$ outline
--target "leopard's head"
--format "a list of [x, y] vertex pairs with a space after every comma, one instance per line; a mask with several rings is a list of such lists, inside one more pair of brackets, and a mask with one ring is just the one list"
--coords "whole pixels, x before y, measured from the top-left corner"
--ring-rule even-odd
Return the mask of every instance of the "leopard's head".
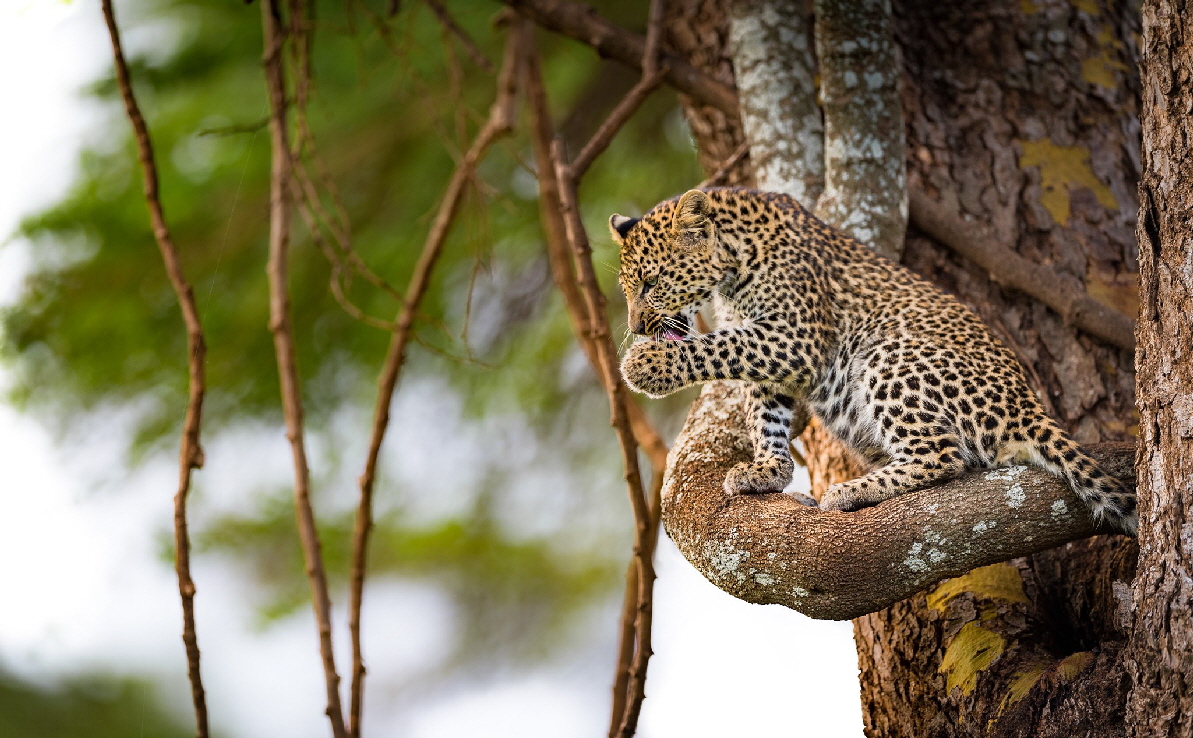
[[627, 299], [630, 330], [639, 335], [678, 340], [690, 334], [696, 310], [712, 297], [725, 275], [726, 269], [719, 254], [717, 225], [713, 216], [713, 203], [705, 192], [691, 189], [680, 198], [662, 203], [640, 219], [615, 214], [610, 218], [609, 225], [613, 238], [620, 246], [619, 283]]

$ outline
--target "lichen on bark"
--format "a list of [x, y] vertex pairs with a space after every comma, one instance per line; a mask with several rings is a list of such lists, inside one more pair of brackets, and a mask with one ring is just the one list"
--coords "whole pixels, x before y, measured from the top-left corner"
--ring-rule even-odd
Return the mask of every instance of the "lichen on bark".
[[809, 209], [814, 207], [824, 188], [824, 126], [817, 97], [810, 25], [802, 0], [741, 0], [732, 4], [729, 14], [729, 43], [740, 104], [740, 113], [757, 184], [762, 189], [790, 194]]
[[825, 125], [825, 189], [815, 209], [818, 216], [872, 247], [876, 252], [898, 261], [902, 253], [908, 214], [904, 121], [899, 89], [901, 71], [898, 49], [893, 38], [890, 0], [815, 0], [815, 44], [819, 61]]

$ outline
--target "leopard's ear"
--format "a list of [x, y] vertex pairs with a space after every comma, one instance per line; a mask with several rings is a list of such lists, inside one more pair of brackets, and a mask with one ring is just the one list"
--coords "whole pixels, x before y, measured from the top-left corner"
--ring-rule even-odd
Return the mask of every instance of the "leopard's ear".
[[631, 228], [641, 220], [638, 218], [633, 218], [617, 214], [613, 214], [609, 221], [609, 228], [612, 236], [615, 242], [620, 245], [624, 245], [624, 240], [627, 236]]
[[672, 229], [680, 247], [686, 250], [695, 250], [708, 246], [713, 238], [715, 225], [712, 219], [712, 203], [705, 192], [698, 190], [689, 190], [680, 199], [673, 216]]

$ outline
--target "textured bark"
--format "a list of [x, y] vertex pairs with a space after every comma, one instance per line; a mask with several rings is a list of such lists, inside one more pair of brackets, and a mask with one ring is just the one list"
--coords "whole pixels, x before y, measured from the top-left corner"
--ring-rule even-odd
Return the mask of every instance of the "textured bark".
[[[993, 2], [970, 3], [896, 2], [892, 24], [903, 55], [903, 107], [907, 123], [909, 184], [933, 197], [954, 193], [948, 205], [1029, 261], [1050, 267], [1066, 283], [1127, 314], [1135, 314], [1135, 189], [1139, 162], [1134, 64], [1136, 20], [1125, 3]], [[1059, 735], [1121, 735], [1127, 684], [1119, 660], [1124, 636], [1124, 597], [1133, 574], [1134, 544], [1116, 536], [1083, 541], [1019, 561], [999, 572], [999, 581], [1018, 579], [1025, 597], [1000, 601], [987, 595], [982, 578], [962, 577], [939, 586], [955, 589], [943, 611], [926, 593], [855, 621], [867, 733], [872, 736]], [[909, 235], [903, 262], [970, 303], [1018, 355], [1049, 410], [1083, 443], [1128, 438], [1135, 433], [1131, 355], [1088, 338], [1038, 301], [993, 282], [985, 271], [914, 230]], [[724, 81], [725, 37], [712, 13], [721, 6], [714, 0], [675, 0], [688, 27], [671, 31], [672, 48], [696, 67]], [[702, 109], [687, 111], [709, 170], [737, 147], [736, 128], [701, 124]], [[804, 437], [813, 483], [836, 481], [852, 470], [811, 428]], [[997, 654], [973, 645], [998, 639], [1003, 643]], [[962, 680], [949, 686], [950, 673]]]
[[1129, 703], [1129, 734], [1140, 738], [1193, 735], [1193, 551], [1193, 265], [1193, 227], [1188, 216], [1193, 207], [1193, 155], [1188, 142], [1193, 106], [1193, 7], [1188, 1], [1150, 0], [1143, 7], [1143, 170], [1139, 229], [1142, 303], [1137, 334], [1138, 403], [1141, 415], [1141, 446], [1138, 459], [1141, 525], [1139, 575], [1134, 584], [1135, 619], [1127, 660], [1133, 686]]
[[738, 90], [741, 118], [758, 188], [770, 191], [786, 192], [810, 210], [814, 207], [824, 188], [824, 124], [817, 99], [810, 19], [801, 0], [741, 0], [732, 5], [729, 19], [730, 45]]
[[[956, 193], [956, 208], [1030, 261], [1048, 265], [1070, 285], [1133, 315], [1136, 255], [1133, 234], [1138, 157], [1133, 46], [1137, 22], [1126, 4], [1035, 2], [1016, 4], [985, 2], [958, 4], [917, 2], [895, 5], [895, 27], [904, 58], [904, 108], [908, 126], [909, 176], [920, 190]], [[1035, 555], [1017, 566], [1030, 596], [1013, 618], [1023, 624], [1010, 648], [978, 673], [970, 696], [938, 688], [906, 688], [938, 680], [957, 633], [978, 627], [1003, 632], [1006, 618], [985, 620], [981, 605], [960, 612], [942, 628], [922, 595], [856, 621], [865, 721], [871, 736], [1065, 735], [1122, 736], [1126, 683], [1120, 662], [1127, 589], [1133, 575], [1134, 544], [1125, 538], [1100, 538]], [[1083, 443], [1127, 438], [1134, 430], [1131, 356], [1088, 339], [1036, 301], [993, 284], [985, 272], [912, 231], [903, 261], [971, 304], [1019, 356], [1052, 413]], [[1008, 703], [972, 699], [982, 693], [1007, 695]]]
[[890, 0], [816, 0], [815, 40], [820, 69], [825, 126], [825, 190], [814, 210], [818, 216], [896, 262], [902, 254], [908, 214], [903, 113], [899, 93], [899, 54], [892, 35]]

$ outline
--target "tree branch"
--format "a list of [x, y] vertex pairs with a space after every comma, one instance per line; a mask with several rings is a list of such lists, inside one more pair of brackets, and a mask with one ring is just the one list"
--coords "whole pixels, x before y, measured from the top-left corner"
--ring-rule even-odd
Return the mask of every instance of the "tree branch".
[[102, 10], [111, 41], [117, 81], [127, 114], [134, 131], [144, 179], [144, 191], [155, 238], [169, 279], [177, 298], [187, 332], [188, 348], [188, 400], [181, 441], [178, 486], [174, 499], [175, 566], [183, 612], [183, 640], [187, 656], [189, 680], [196, 719], [196, 735], [200, 738], [208, 737], [208, 716], [200, 669], [200, 651], [198, 646], [194, 612], [195, 585], [191, 576], [189, 562], [190, 548], [186, 507], [190, 489], [192, 470], [203, 467], [204, 455], [200, 442], [202, 409], [205, 392], [205, 365], [206, 345], [192, 287], [186, 279], [161, 206], [158, 176], [150, 134], [132, 89], [130, 74], [124, 55], [111, 0], [102, 0]]
[[[1134, 350], [1134, 319], [1073, 290], [1065, 290], [1064, 283], [1047, 266], [1032, 263], [1009, 249], [991, 245], [992, 239], [985, 237], [956, 215], [938, 206], [932, 210], [933, 199], [916, 183], [910, 182], [908, 186], [910, 220], [915, 225], [961, 256], [971, 259], [989, 273], [994, 281], [1021, 291], [1054, 309], [1074, 326], [1106, 342], [1127, 350]], [[599, 16], [588, 6], [568, 0], [501, 0], [545, 28], [591, 46], [600, 54], [636, 69], [641, 69], [641, 53], [645, 46], [645, 37], [627, 30]], [[676, 89], [731, 116], [739, 115], [737, 94], [731, 87], [717, 81], [672, 56], [666, 56], [669, 71], [665, 79]], [[1058, 299], [1058, 291], [1067, 295]]]
[[938, 202], [918, 188], [909, 188], [911, 220], [918, 228], [958, 254], [972, 261], [988, 272], [992, 280], [1004, 286], [1026, 293], [1054, 310], [1069, 324], [1112, 345], [1133, 352], [1135, 348], [1135, 321], [1128, 316], [1095, 300], [1082, 290], [1073, 286], [1047, 266], [1032, 262], [1001, 243], [980, 225], [963, 220], [944, 203], [956, 202], [955, 194], [942, 193], [942, 202]]
[[[589, 6], [568, 0], [500, 0], [505, 4], [534, 21], [540, 26], [591, 46], [601, 55], [641, 71], [646, 48], [646, 39], [641, 35], [630, 32], [600, 16]], [[664, 79], [676, 89], [715, 106], [730, 115], [737, 115], [737, 97], [731, 88], [709, 78], [683, 60], [670, 54], [664, 54], [660, 65], [668, 68]]]
[[[726, 496], [721, 487], [724, 476], [734, 464], [751, 458], [745, 411], [736, 388], [720, 382], [705, 386], [674, 446], [663, 492], [663, 522], [680, 551], [711, 582], [739, 599], [760, 604], [778, 603], [820, 619], [849, 619], [887, 607], [939, 581], [981, 566], [1036, 552], [1102, 532], [1083, 503], [1063, 482], [1041, 471], [1021, 466], [975, 473], [853, 513], [827, 512], [803, 506], [788, 494]], [[1105, 469], [1133, 486], [1134, 447], [1128, 444], [1102, 444], [1088, 449]]]
[[372, 500], [379, 454], [389, 424], [389, 409], [406, 356], [406, 352], [420, 304], [426, 292], [464, 193], [477, 165], [494, 142], [512, 131], [516, 118], [516, 99], [519, 76], [529, 42], [530, 27], [515, 20], [506, 43], [503, 65], [497, 82], [497, 94], [484, 124], [450, 180], [414, 270], [398, 315], [379, 379], [370, 444], [364, 470], [359, 479], [360, 494], [353, 536], [350, 581], [349, 627], [352, 645], [352, 673], [350, 713], [351, 734], [359, 737], [365, 670], [362, 654], [360, 625], [368, 541], [372, 526]]
[[335, 667], [331, 631], [331, 606], [317, 529], [310, 497], [310, 475], [304, 447], [303, 414], [294, 340], [290, 320], [287, 257], [289, 242], [290, 212], [289, 192], [291, 155], [288, 142], [286, 86], [282, 55], [285, 37], [278, 0], [264, 0], [261, 4], [264, 36], [264, 66], [270, 106], [270, 127], [272, 146], [269, 257], [267, 269], [270, 292], [270, 329], [273, 335], [281, 389], [283, 410], [293, 459], [295, 480], [294, 492], [296, 516], [318, 629], [327, 693], [327, 711], [334, 738], [342, 738], [346, 736], [339, 694], [339, 678]]
[[815, 0], [815, 41], [821, 79], [821, 102], [824, 112], [825, 189], [814, 209], [819, 218], [857, 238], [876, 252], [898, 262], [903, 250], [908, 214], [906, 136], [899, 85], [902, 68], [892, 30], [890, 3], [859, 0]]

